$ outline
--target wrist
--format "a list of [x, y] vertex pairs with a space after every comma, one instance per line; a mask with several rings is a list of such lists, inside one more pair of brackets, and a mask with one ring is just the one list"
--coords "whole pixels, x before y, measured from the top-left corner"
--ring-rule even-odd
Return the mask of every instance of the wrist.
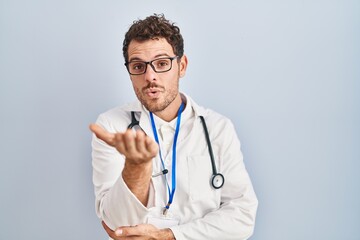
[[167, 228], [165, 229], [161, 229], [160, 228], [159, 233], [156, 239], [167, 240], [174, 240], [176, 239], [171, 230], [172, 229]]
[[126, 159], [122, 173], [123, 177], [124, 177], [130, 180], [131, 179], [136, 181], [143, 180], [147, 180], [151, 179], [152, 169], [152, 162], [140, 163], [134, 163]]
[[125, 162], [124, 168], [122, 172], [122, 176], [126, 183], [131, 185], [147, 187], [145, 186], [150, 183], [151, 179], [152, 169], [152, 163], [134, 164]]

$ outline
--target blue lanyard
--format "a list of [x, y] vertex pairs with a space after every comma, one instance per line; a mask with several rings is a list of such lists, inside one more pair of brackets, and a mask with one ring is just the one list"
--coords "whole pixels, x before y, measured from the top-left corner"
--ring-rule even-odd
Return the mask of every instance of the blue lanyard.
[[[164, 214], [166, 214], [166, 212], [169, 208], [173, 200], [174, 195], [176, 188], [176, 150], [177, 140], [180, 128], [181, 117], [182, 111], [184, 107], [184, 103], [182, 103], [178, 111], [177, 118], [176, 128], [174, 136], [173, 146], [172, 159], [172, 184], [171, 191], [169, 185], [166, 179], [167, 189], [168, 187], [169, 199], [167, 204], [165, 207]], [[150, 112], [150, 117], [153, 131], [155, 140], [158, 143], [159, 147], [159, 154], [161, 161], [163, 169], [165, 169], [165, 167], [161, 152], [160, 144], [154, 119], [153, 114], [154, 113]]]

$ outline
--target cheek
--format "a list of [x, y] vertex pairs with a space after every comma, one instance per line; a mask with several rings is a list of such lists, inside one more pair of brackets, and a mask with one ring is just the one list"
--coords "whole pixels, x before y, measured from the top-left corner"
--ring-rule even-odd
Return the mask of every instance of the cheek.
[[179, 75], [177, 71], [175, 72], [174, 70], [174, 74], [173, 72], [169, 77], [165, 79], [167, 81], [163, 81], [164, 85], [168, 88], [174, 89], [175, 88], [178, 86]]
[[173, 91], [178, 91], [179, 85], [179, 79], [178, 75], [176, 76], [175, 77], [171, 79], [167, 85], [168, 89], [171, 89]]
[[134, 89], [141, 89], [143, 87], [143, 83], [142, 83], [141, 79], [132, 79], [131, 77], [131, 81]]

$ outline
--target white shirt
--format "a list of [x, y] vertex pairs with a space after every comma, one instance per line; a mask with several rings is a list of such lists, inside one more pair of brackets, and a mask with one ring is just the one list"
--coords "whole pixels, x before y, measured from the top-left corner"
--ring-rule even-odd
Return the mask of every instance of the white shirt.
[[[183, 113], [177, 142], [176, 163], [176, 190], [170, 212], [180, 220], [179, 225], [170, 227], [177, 240], [186, 239], [248, 239], [253, 233], [258, 202], [249, 177], [244, 165], [239, 141], [233, 125], [230, 120], [213, 111], [199, 106], [189, 97], [183, 94], [187, 101], [186, 107]], [[133, 195], [124, 182], [121, 175], [125, 160], [123, 156], [114, 149], [95, 137], [93, 137], [92, 145], [93, 169], [93, 181], [95, 189], [96, 205], [96, 214], [111, 228], [146, 223], [148, 216], [156, 214], [165, 206], [168, 200], [168, 192], [164, 176], [153, 178], [148, 205], [146, 207]], [[115, 108], [104, 113], [99, 116], [97, 123], [110, 132], [124, 132], [131, 121], [131, 111], [135, 111], [141, 127], [148, 136], [153, 136], [149, 113], [140, 103], [136, 102], [122, 107]], [[165, 165], [171, 169], [173, 133], [175, 128], [176, 119], [169, 123], [156, 118], [156, 125], [160, 139], [160, 144]], [[208, 129], [216, 163], [217, 172], [221, 173], [225, 178], [224, 186], [220, 189], [215, 189], [211, 186], [210, 181], [213, 171], [203, 127], [199, 116], [204, 116]], [[159, 155], [153, 161], [153, 173], [163, 171]]]

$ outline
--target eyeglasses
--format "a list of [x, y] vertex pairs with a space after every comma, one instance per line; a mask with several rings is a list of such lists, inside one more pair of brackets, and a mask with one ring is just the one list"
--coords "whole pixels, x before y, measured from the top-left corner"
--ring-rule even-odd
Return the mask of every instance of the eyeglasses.
[[145, 73], [147, 69], [147, 65], [149, 64], [156, 73], [161, 73], [166, 72], [171, 70], [172, 66], [172, 61], [177, 58], [179, 57], [177, 56], [173, 57], [159, 58], [148, 62], [142, 61], [137, 61], [126, 62], [125, 65], [130, 75], [140, 75]]

